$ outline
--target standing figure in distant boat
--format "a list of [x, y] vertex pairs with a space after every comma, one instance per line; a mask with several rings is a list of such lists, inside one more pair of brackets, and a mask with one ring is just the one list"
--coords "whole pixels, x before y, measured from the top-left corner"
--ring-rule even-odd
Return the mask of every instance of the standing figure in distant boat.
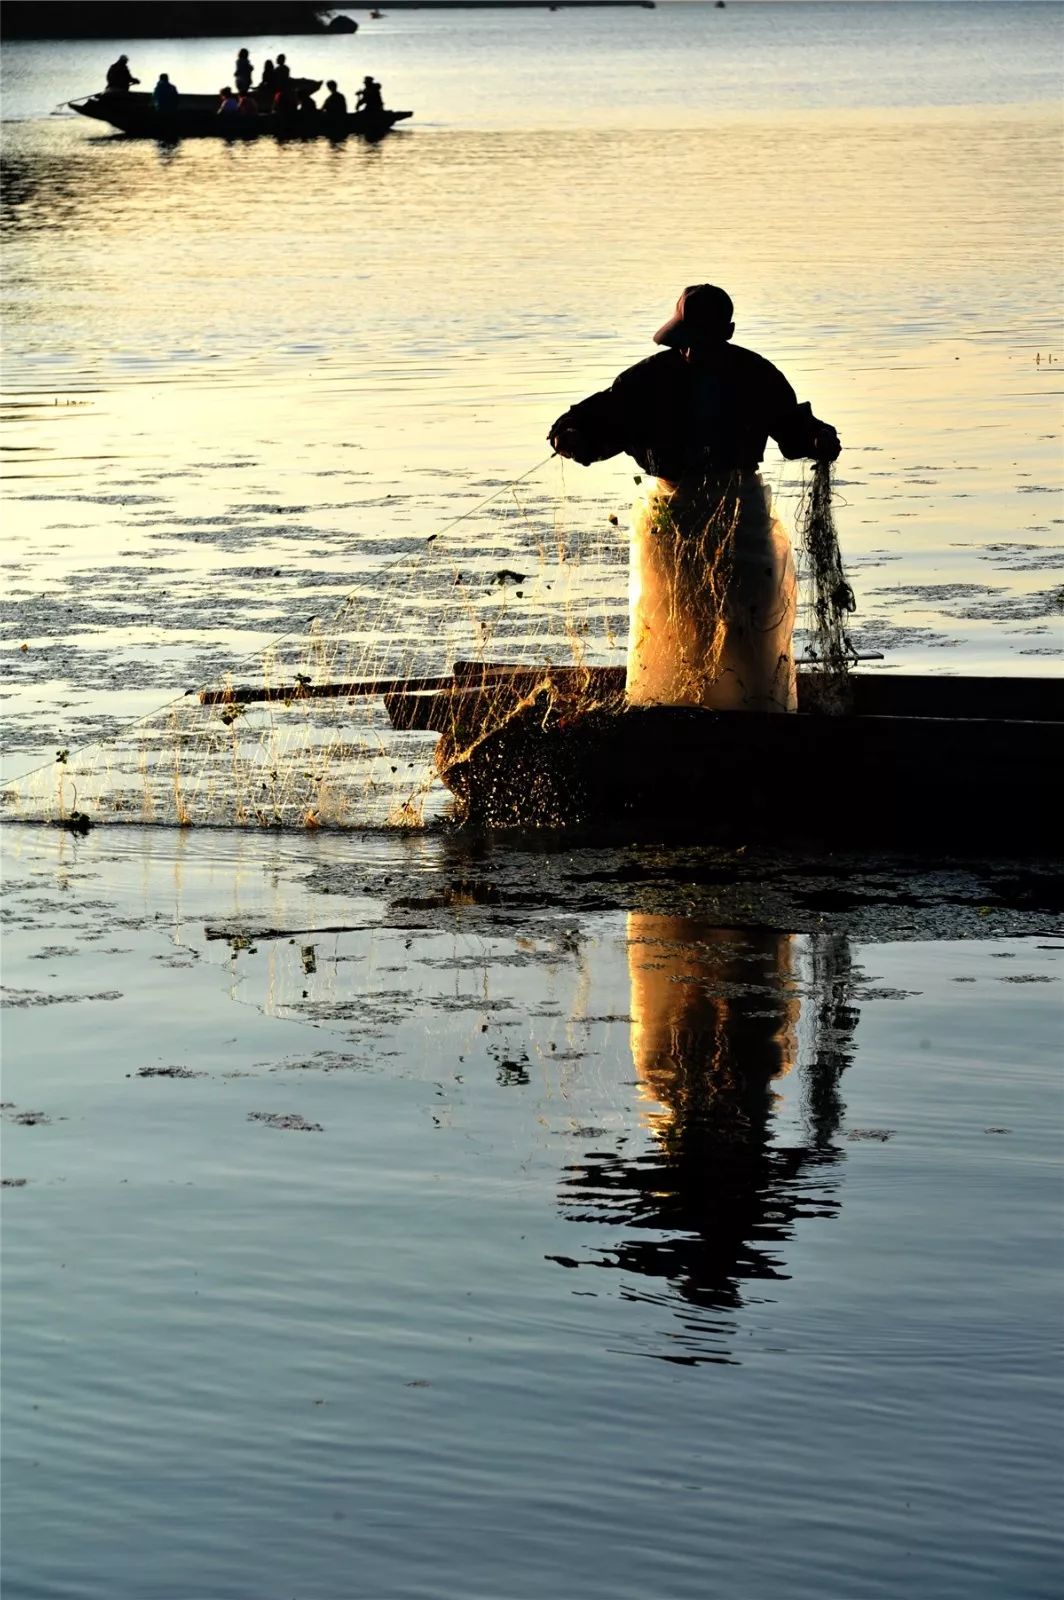
[[158, 112], [172, 111], [176, 106], [179, 96], [179, 92], [166, 73], [160, 73], [158, 80], [153, 91], [153, 104]]
[[217, 110], [219, 115], [234, 115], [239, 113], [239, 102], [231, 87], [226, 86], [219, 90], [219, 104]]
[[284, 53], [278, 53], [274, 70], [273, 80], [278, 89], [288, 83], [291, 77], [291, 72]]
[[274, 64], [271, 59], [267, 59], [264, 64], [260, 88], [262, 92], [268, 96], [271, 103], [276, 87], [276, 74]]
[[238, 54], [234, 69], [234, 81], [236, 89], [239, 94], [246, 94], [250, 91], [253, 80], [254, 70], [247, 48], [241, 48]]
[[348, 109], [346, 98], [338, 89], [336, 80], [328, 80], [326, 86], [330, 92], [322, 106], [322, 113], [329, 121], [341, 124], [346, 117]]
[[797, 605], [797, 584], [789, 539], [772, 512], [771, 495], [758, 470], [770, 435], [785, 457], [834, 461], [842, 449], [836, 429], [814, 417], [778, 368], [756, 353], [733, 344], [733, 302], [720, 287], [701, 283], [683, 290], [674, 315], [653, 337], [665, 349], [621, 373], [611, 386], [572, 407], [552, 427], [548, 438], [557, 453], [585, 465], [626, 452], [657, 481], [643, 492], [632, 531], [630, 566], [630, 622], [626, 691], [631, 704], [697, 705], [717, 710], [794, 711], [797, 703], [792, 637]]
[[371, 76], [366, 75], [356, 97], [356, 111], [362, 111], [371, 116], [376, 116], [382, 114], [384, 109], [380, 82], [375, 81]]
[[138, 79], [132, 76], [128, 64], [128, 56], [123, 54], [107, 69], [106, 80], [107, 92], [118, 93], [128, 92], [131, 86], [140, 83]]

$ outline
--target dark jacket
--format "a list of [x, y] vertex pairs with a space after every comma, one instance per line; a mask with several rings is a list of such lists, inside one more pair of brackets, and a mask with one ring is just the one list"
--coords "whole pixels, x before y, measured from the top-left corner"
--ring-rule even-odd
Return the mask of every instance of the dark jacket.
[[583, 465], [626, 451], [644, 471], [676, 483], [693, 467], [725, 470], [755, 468], [763, 457], [769, 435], [774, 438], [785, 458], [812, 456], [814, 435], [821, 426], [807, 404], [799, 405], [791, 385], [775, 366], [754, 352], [724, 341], [696, 364], [687, 362], [679, 350], [665, 349], [621, 373], [610, 387], [573, 406], [552, 426], [551, 437], [562, 429], [574, 429], [579, 443], [570, 453]]
[[131, 73], [126, 63], [120, 59], [107, 68], [106, 79], [107, 88], [114, 91], [124, 91], [139, 82]]

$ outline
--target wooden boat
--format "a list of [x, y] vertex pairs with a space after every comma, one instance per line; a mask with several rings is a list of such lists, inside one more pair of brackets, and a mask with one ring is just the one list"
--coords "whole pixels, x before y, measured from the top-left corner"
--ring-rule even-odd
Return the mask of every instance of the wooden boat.
[[797, 714], [721, 713], [690, 707], [627, 707], [624, 667], [566, 667], [457, 663], [450, 677], [225, 689], [200, 694], [206, 705], [363, 696], [381, 696], [394, 729], [436, 733], [436, 769], [457, 800], [460, 819], [489, 828], [576, 828], [631, 838], [647, 832], [731, 844], [751, 843], [886, 846], [1010, 855], [1060, 852], [1061, 814], [1056, 778], [1064, 752], [1064, 680], [850, 673], [844, 713], [830, 708], [824, 675], [799, 669]]
[[957, 678], [883, 673], [850, 674], [846, 712], [826, 715], [823, 675], [800, 670], [798, 714], [718, 713], [696, 708], [624, 706], [624, 668], [522, 668], [457, 664], [451, 682], [435, 688], [396, 689], [383, 697], [394, 727], [438, 732], [437, 767], [467, 820], [489, 827], [588, 826], [631, 834], [645, 827], [732, 843], [760, 840], [971, 849], [1001, 853], [1060, 850], [1061, 814], [1055, 779], [1064, 755], [1064, 679]]
[[[218, 137], [228, 139], [248, 139], [265, 135], [296, 138], [359, 136], [376, 139], [414, 114], [410, 111], [352, 112], [341, 118], [326, 117], [323, 113], [294, 113], [282, 116], [272, 113], [259, 90], [254, 95], [262, 108], [258, 117], [242, 114], [218, 115], [218, 95], [181, 95], [175, 109], [159, 112], [148, 93], [101, 93], [67, 104], [80, 115], [108, 124], [129, 137], [147, 137], [167, 141], [190, 137]], [[298, 87], [312, 93], [321, 87], [319, 81], [297, 80]]]

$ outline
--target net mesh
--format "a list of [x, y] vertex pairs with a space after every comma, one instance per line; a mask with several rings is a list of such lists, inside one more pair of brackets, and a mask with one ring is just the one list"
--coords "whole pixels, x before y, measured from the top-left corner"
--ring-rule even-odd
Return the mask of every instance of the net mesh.
[[856, 599], [845, 575], [834, 517], [832, 471], [828, 463], [816, 462], [805, 485], [796, 516], [796, 540], [806, 560], [807, 651], [820, 679], [818, 697], [821, 710], [838, 715], [850, 708], [849, 669], [857, 654], [847, 632], [847, 621], [856, 609]]
[[[107, 821], [179, 826], [344, 827], [418, 827], [448, 815], [452, 800], [439, 780], [438, 735], [450, 734], [449, 759], [462, 759], [462, 743], [479, 740], [528, 707], [565, 700], [567, 715], [622, 700], [628, 632], [628, 543], [610, 498], [571, 491], [564, 464], [556, 458], [507, 483], [443, 530], [411, 541], [409, 552], [388, 561], [367, 561], [338, 609], [234, 667], [225, 680], [189, 690], [106, 742], [60, 753], [57, 760], [5, 785], [0, 797], [4, 817], [80, 828]], [[466, 702], [460, 742], [448, 721], [450, 698], [432, 691], [456, 682], [475, 697], [473, 720]]]

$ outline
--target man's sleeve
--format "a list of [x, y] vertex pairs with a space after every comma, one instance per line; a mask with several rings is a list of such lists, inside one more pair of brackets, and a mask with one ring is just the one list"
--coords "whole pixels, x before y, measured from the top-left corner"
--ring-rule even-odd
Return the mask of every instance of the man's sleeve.
[[815, 435], [825, 425], [813, 415], [809, 403], [798, 403], [795, 392], [790, 384], [778, 369], [772, 367], [768, 393], [768, 431], [785, 458], [794, 459], [813, 456]]
[[610, 458], [626, 449], [650, 385], [648, 362], [641, 362], [620, 374], [611, 386], [574, 405], [553, 424], [549, 438], [563, 430], [575, 432], [577, 442], [571, 453], [574, 460], [583, 465]]

